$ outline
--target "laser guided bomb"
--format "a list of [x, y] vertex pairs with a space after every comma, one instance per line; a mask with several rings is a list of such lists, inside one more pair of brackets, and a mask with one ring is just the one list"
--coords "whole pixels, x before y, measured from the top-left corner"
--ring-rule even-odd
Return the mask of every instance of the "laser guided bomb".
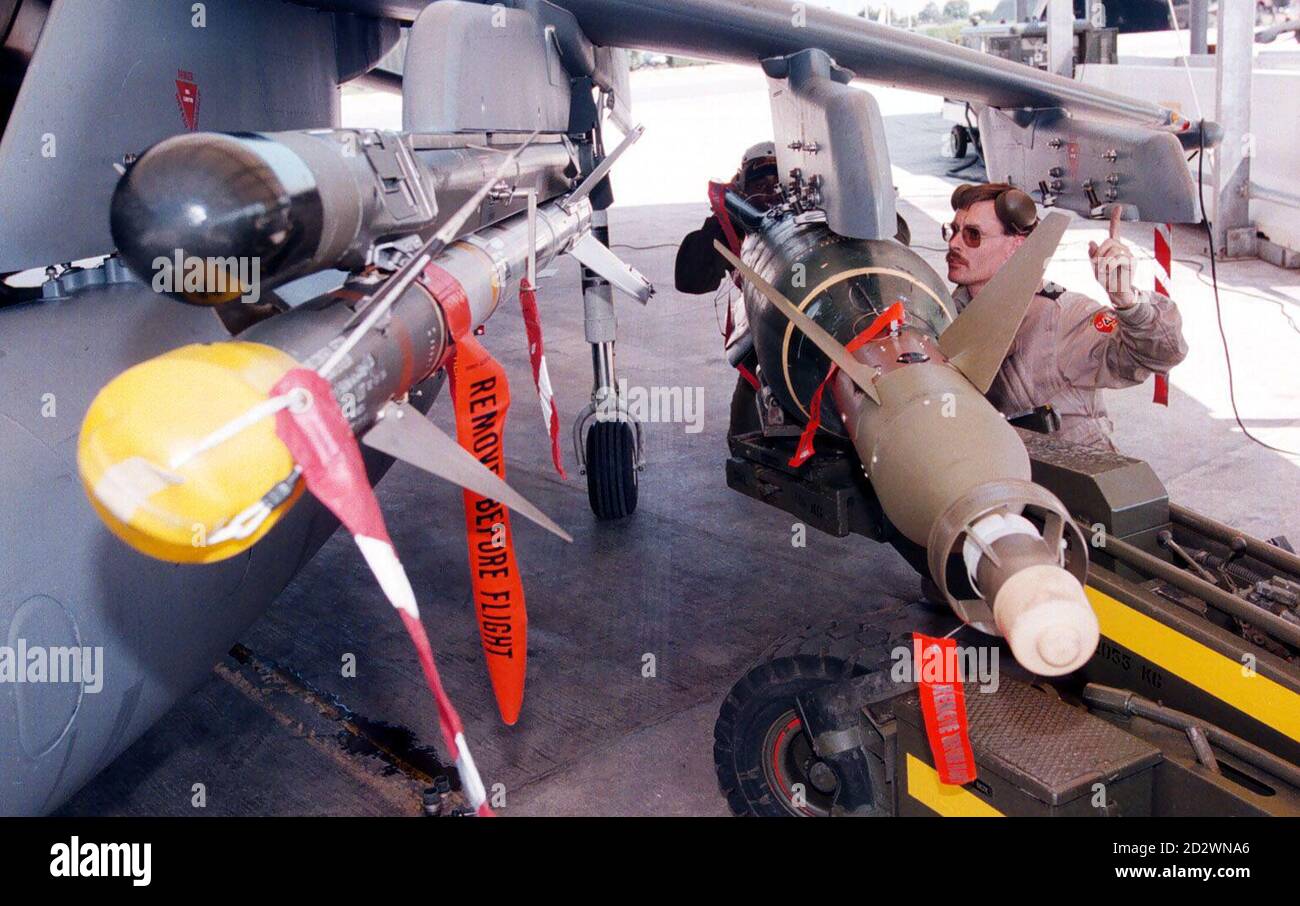
[[[235, 556], [263, 537], [301, 494], [300, 472], [274, 427], [272, 389], [293, 368], [316, 369], [328, 380], [352, 431], [368, 445], [507, 506], [564, 538], [562, 530], [404, 401], [414, 388], [447, 367], [456, 339], [472, 332], [558, 256], [568, 254], [644, 303], [654, 290], [594, 236], [590, 191], [641, 132], [635, 132], [575, 189], [576, 161], [566, 143], [519, 144], [512, 149], [457, 148], [417, 155], [410, 135], [340, 130], [258, 136], [194, 135], [168, 139], [144, 154], [124, 176], [113, 199], [113, 227], [124, 256], [139, 276], [183, 258], [223, 261], [251, 256], [260, 260], [263, 287], [332, 266], [355, 272], [342, 287], [250, 327], [232, 341], [184, 347], [129, 369], [99, 392], [85, 418], [78, 451], [79, 470], [92, 503], [111, 531], [142, 552], [170, 562], [209, 563]], [[233, 305], [243, 286], [206, 286], [171, 293], [192, 304]], [[461, 204], [454, 213], [440, 215], [438, 201], [447, 197]], [[475, 230], [470, 218], [501, 218]]]
[[1090, 658], [1099, 641], [1099, 626], [1082, 590], [1088, 562], [1084, 540], [1065, 507], [1049, 492], [1031, 482], [1030, 459], [1016, 431], [983, 396], [1002, 362], [1067, 224], [1064, 214], [1048, 215], [1013, 259], [959, 316], [940, 277], [914, 252], [894, 240], [851, 239], [788, 211], [761, 215], [732, 193], [726, 203], [749, 233], [738, 258], [719, 243], [717, 248], [745, 277], [744, 298], [760, 379], [789, 417], [851, 442], [887, 518], [903, 536], [927, 550], [929, 573], [957, 615], [981, 631], [1005, 637], [1017, 661], [1037, 674], [1060, 675], [1077, 669]]

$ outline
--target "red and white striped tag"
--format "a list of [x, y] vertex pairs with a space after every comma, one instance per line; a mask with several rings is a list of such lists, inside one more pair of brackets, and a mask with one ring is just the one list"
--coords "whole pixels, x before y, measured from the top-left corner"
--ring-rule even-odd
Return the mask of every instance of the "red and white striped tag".
[[[1170, 294], [1168, 287], [1172, 282], [1172, 224], [1164, 223], [1155, 225], [1154, 236], [1154, 251], [1157, 268], [1154, 283], [1154, 291], [1169, 298]], [[1168, 406], [1169, 393], [1168, 374], [1155, 374], [1154, 404]]]
[[296, 394], [310, 400], [309, 405], [284, 408], [276, 414], [276, 431], [301, 469], [307, 489], [331, 511], [350, 532], [393, 608], [397, 610], [416, 650], [425, 678], [437, 704], [441, 732], [450, 757], [456, 764], [467, 800], [478, 816], [492, 816], [484, 786], [465, 740], [463, 724], [442, 684], [429, 639], [421, 621], [412, 586], [392, 542], [364, 466], [360, 448], [334, 396], [330, 383], [313, 370], [299, 368], [288, 373], [272, 390], [272, 396]]
[[535, 289], [526, 277], [521, 283], [519, 296], [528, 339], [530, 361], [544, 421], [550, 434], [553, 463], [560, 477], [567, 480], [567, 475], [564, 468], [560, 435], [560, 422], [545, 356], [541, 320]]

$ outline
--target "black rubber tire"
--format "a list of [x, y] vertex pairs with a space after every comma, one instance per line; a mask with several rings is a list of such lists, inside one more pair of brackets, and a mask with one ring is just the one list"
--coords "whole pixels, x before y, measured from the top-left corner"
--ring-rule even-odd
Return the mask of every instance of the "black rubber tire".
[[970, 140], [970, 135], [966, 128], [960, 125], [953, 125], [951, 132], [951, 138], [954, 160], [964, 160], [967, 156], [969, 150]]
[[757, 432], [762, 430], [762, 425], [757, 408], [756, 401], [757, 393], [743, 375], [738, 375], [730, 407], [729, 436], [734, 437]]
[[586, 468], [590, 506], [597, 518], [604, 521], [626, 518], [635, 512], [638, 500], [638, 476], [636, 466], [636, 445], [633, 425], [625, 421], [597, 421], [591, 427], [586, 438]]
[[[805, 629], [781, 638], [769, 647], [762, 660], [734, 685], [721, 707], [715, 726], [714, 758], [719, 787], [736, 816], [781, 817], [824, 814], [833, 795], [821, 796], [816, 790], [806, 789], [808, 808], [798, 811], [787, 792], [772, 784], [779, 781], [780, 770], [768, 761], [776, 757], [771, 735], [779, 723], [788, 723], [798, 694], [879, 668], [888, 656], [889, 639], [885, 633], [867, 626], [834, 623]], [[785, 734], [776, 738], [778, 747]], [[798, 726], [789, 732], [802, 733]]]

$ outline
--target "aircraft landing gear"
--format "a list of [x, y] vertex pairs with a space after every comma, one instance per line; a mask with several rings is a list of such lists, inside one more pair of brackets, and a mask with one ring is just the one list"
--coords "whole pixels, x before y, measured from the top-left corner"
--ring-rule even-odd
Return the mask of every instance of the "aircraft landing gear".
[[[638, 502], [638, 475], [645, 468], [643, 430], [627, 411], [626, 402], [620, 398], [615, 366], [616, 322], [611, 284], [586, 266], [582, 268], [586, 338], [591, 345], [594, 377], [592, 401], [576, 420], [574, 428], [574, 447], [580, 470], [587, 477], [589, 501], [593, 512], [599, 520], [618, 520], [633, 514]], [[610, 244], [606, 211], [596, 211], [593, 217], [593, 235], [605, 244]]]
[[965, 126], [954, 125], [947, 136], [945, 136], [942, 147], [943, 156], [955, 160], [963, 160], [967, 155], [970, 143], [970, 135]]

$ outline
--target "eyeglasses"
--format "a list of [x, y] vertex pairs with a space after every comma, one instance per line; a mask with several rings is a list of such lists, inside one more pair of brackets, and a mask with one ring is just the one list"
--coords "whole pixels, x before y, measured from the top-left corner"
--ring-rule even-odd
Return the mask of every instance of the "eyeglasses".
[[955, 222], [942, 225], [941, 232], [945, 242], [951, 242], [954, 237], [960, 234], [967, 248], [975, 249], [980, 247], [983, 235], [980, 229], [972, 225], [960, 226]]

